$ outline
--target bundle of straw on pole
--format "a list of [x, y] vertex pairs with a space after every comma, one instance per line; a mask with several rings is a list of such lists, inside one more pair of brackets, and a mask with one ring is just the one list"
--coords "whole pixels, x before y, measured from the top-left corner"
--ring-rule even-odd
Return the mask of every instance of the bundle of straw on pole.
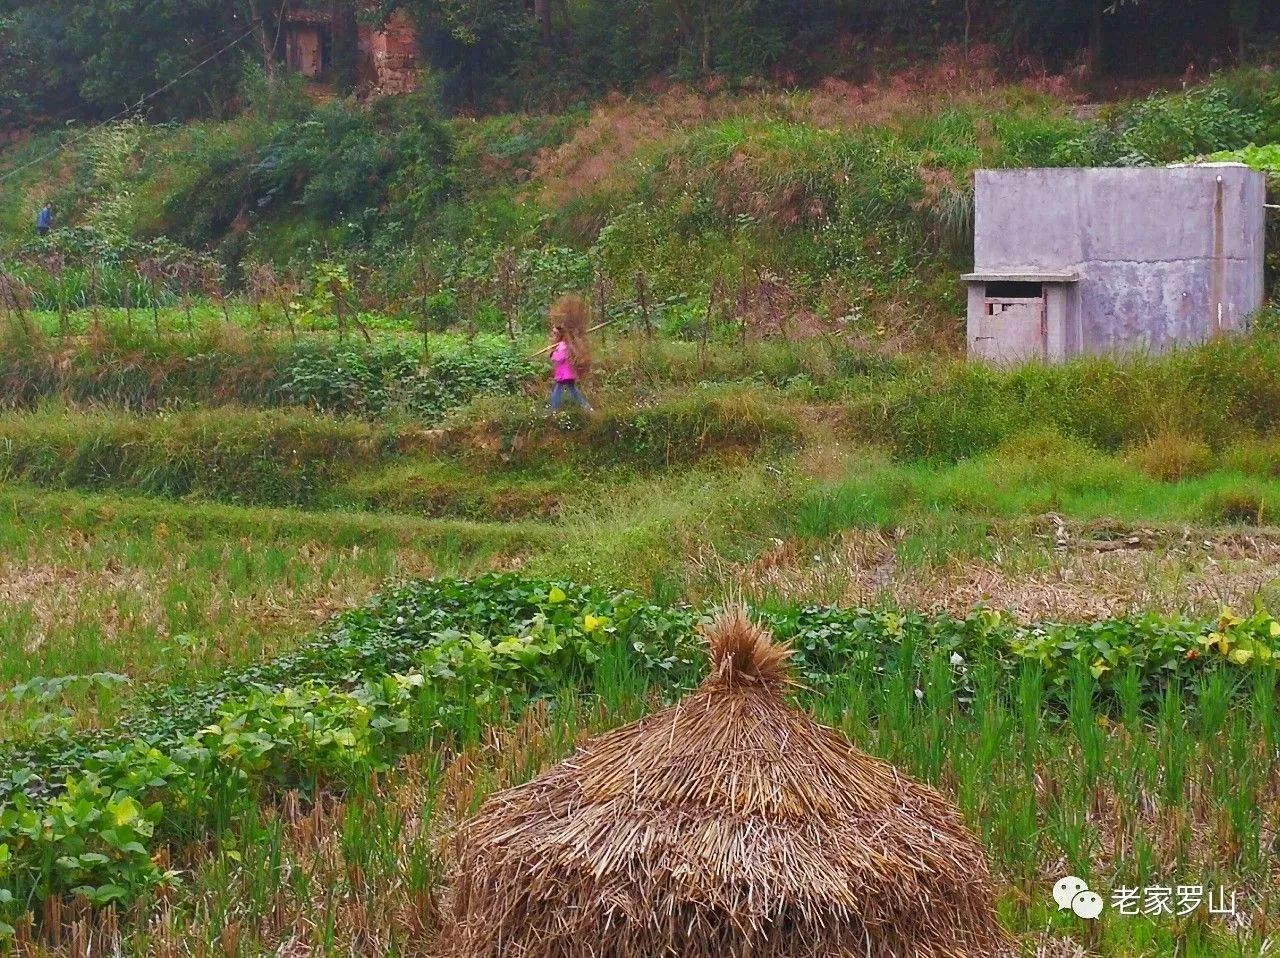
[[995, 920], [991, 879], [981, 846], [964, 827], [959, 812], [935, 791], [852, 747], [842, 736], [787, 705], [788, 652], [737, 608], [722, 612], [707, 629], [713, 671], [696, 692], [677, 705], [601, 737], [541, 777], [491, 797], [460, 831], [445, 947], [452, 955], [480, 958], [655, 958], [659, 956], [759, 958], [981, 958], [1006, 953], [1010, 943]]

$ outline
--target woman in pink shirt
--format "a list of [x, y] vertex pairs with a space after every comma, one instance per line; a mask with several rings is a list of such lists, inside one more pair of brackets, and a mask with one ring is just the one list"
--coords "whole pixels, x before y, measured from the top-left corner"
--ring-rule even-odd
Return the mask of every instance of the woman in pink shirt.
[[591, 405], [578, 388], [578, 380], [590, 372], [591, 360], [589, 347], [585, 340], [585, 331], [588, 312], [586, 304], [580, 297], [566, 296], [556, 303], [551, 310], [553, 348], [551, 352], [554, 383], [550, 403], [553, 412], [559, 412], [566, 394], [588, 413], [592, 411]]

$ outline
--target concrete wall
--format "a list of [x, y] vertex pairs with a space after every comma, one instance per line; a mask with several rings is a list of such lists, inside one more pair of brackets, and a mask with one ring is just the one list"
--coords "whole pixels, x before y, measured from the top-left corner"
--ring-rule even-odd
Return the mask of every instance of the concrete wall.
[[1219, 330], [1240, 329], [1262, 304], [1265, 182], [1262, 174], [1234, 164], [1209, 164], [1185, 167], [1143, 168], [981, 170], [976, 175], [975, 273], [1074, 271], [1080, 278], [1063, 321], [1064, 335], [1059, 348], [1071, 353], [1142, 347], [1156, 352], [1178, 343], [1201, 341]]

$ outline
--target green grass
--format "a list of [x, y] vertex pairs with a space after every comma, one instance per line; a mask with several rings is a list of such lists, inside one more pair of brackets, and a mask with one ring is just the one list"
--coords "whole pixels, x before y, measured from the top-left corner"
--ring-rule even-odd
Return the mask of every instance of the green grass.
[[[1169, 483], [1146, 477], [1127, 460], [1054, 435], [1032, 434], [958, 464], [899, 463], [872, 449], [842, 446], [816, 433], [797, 457], [782, 452], [748, 461], [711, 457], [690, 468], [646, 474], [626, 466], [638, 450], [615, 457], [608, 437], [584, 446], [575, 435], [539, 431], [546, 456], [505, 462], [489, 449], [398, 453], [368, 425], [289, 413], [221, 410], [152, 417], [58, 411], [0, 417], [0, 456], [11, 477], [80, 490], [52, 493], [8, 485], [0, 549], [13, 602], [4, 615], [3, 630], [17, 639], [0, 669], [0, 682], [15, 683], [37, 675], [115, 671], [156, 678], [186, 664], [213, 667], [271, 650], [274, 641], [403, 571], [457, 571], [485, 561], [522, 562], [533, 572], [634, 586], [663, 597], [716, 595], [740, 587], [793, 600], [840, 598], [840, 581], [842, 537], [855, 532], [889, 537], [884, 599], [908, 597], [911, 578], [969, 561], [1002, 563], [1011, 579], [1045, 574], [1060, 562], [1033, 524], [1046, 512], [1078, 524], [1100, 521], [1124, 528], [1196, 529], [1201, 537], [1267, 522], [1280, 491], [1268, 457], [1252, 447], [1231, 458], [1236, 466]], [[1175, 552], [1152, 554], [1153, 568], [1125, 573], [1176, 607], [1182, 579], [1207, 560]], [[312, 511], [240, 507], [234, 503], [271, 502], [279, 488], [304, 490]], [[256, 460], [272, 465], [262, 489], [238, 463], [245, 435]], [[750, 570], [779, 542], [795, 544], [768, 580]], [[285, 440], [299, 450], [282, 486], [275, 447]], [[1185, 607], [1213, 612], [1207, 595], [1197, 593]], [[760, 393], [747, 404], [728, 409], [772, 408]], [[161, 495], [100, 496], [95, 488]], [[304, 483], [322, 463], [324, 482]]]
[[311, 504], [320, 492], [361, 464], [379, 461], [393, 453], [394, 437], [361, 420], [332, 418], [302, 411], [217, 409], [182, 411], [142, 417], [114, 411], [71, 413], [64, 409], [48, 408], [35, 413], [4, 416], [0, 428], [0, 478], [63, 488], [134, 490], [167, 498], [191, 497], [257, 504]]
[[[641, 590], [661, 602], [745, 593], [776, 608], [849, 598], [850, 580], [871, 582], [853, 601], [928, 608], [948, 575], [1000, 574], [997, 604], [1029, 582], [1063, 588], [1079, 575], [1088, 599], [1094, 558], [1058, 548], [1044, 513], [1058, 515], [1070, 536], [1149, 534], [1141, 564], [1106, 568], [1116, 587], [1138, 596], [1126, 609], [1169, 608], [1215, 617], [1223, 604], [1276, 599], [1273, 503], [1280, 494], [1280, 447], [1265, 419], [1276, 377], [1275, 345], [1264, 337], [1129, 365], [1096, 363], [999, 375], [917, 358], [880, 359], [825, 343], [709, 345], [622, 338], [604, 345], [593, 395], [601, 416], [544, 418], [538, 393], [478, 398], [431, 431], [402, 415], [354, 417], [211, 402], [139, 414], [113, 404], [52, 406], [0, 415], [0, 695], [5, 736], [28, 739], [85, 726], [109, 726], [155, 688], [212, 680], [295, 649], [329, 613], [355, 605], [387, 579], [508, 568]], [[965, 674], [906, 648], [884, 671], [853, 670], [805, 703], [856, 740], [953, 795], [986, 845], [1001, 879], [1001, 915], [1019, 933], [1073, 936], [1103, 955], [1264, 955], [1269, 931], [1260, 918], [1280, 902], [1268, 865], [1276, 826], [1274, 693], [1261, 686], [1184, 688], [1154, 707], [1124, 693], [1103, 709], [1081, 679], [1064, 704], [1048, 706], [1031, 675], [1011, 685], [975, 665]], [[516, 732], [505, 715], [469, 711], [393, 769], [325, 789], [313, 809], [274, 789], [244, 797], [236, 828], [214, 841], [174, 846], [188, 880], [124, 924], [125, 953], [218, 947], [242, 955], [277, 949], [295, 929], [318, 950], [422, 951], [430, 940], [443, 871], [437, 837], [492, 789], [524, 780], [570, 750], [578, 731], [603, 729], [647, 709], [648, 693], [622, 670], [579, 703], [566, 683], [552, 721], [535, 705]], [[1107, 890], [1125, 884], [1222, 884], [1236, 889], [1251, 928], [1230, 931], [1220, 919], [1132, 919], [1110, 914], [1090, 930], [1051, 909], [1048, 889], [1066, 868]], [[162, 368], [178, 370], [210, 353], [196, 341], [156, 343]], [[1237, 541], [1261, 550], [1240, 581], [1228, 580], [1240, 559], [1199, 543]], [[218, 339], [225, 371], [264, 367]], [[89, 345], [77, 361], [86, 376], [100, 376], [117, 357], [98, 364]], [[1033, 421], [1059, 401], [1098, 412]], [[1226, 409], [1234, 422], [1228, 435], [1209, 434]]]
[[614, 494], [625, 481], [618, 478], [605, 482], [583, 478], [567, 465], [550, 464], [545, 468], [483, 472], [454, 460], [418, 457], [412, 460], [364, 470], [333, 487], [331, 501], [364, 511], [501, 521], [524, 519], [551, 521], [588, 499], [601, 494]]
[[[1066, 712], [1045, 714], [1041, 676], [1029, 667], [1010, 685], [979, 664], [959, 666], [905, 650], [879, 674], [851, 671], [828, 692], [801, 696], [801, 704], [865, 749], [948, 792], [984, 845], [993, 865], [1002, 920], [1030, 949], [1066, 938], [1081, 942], [1093, 953], [1136, 958], [1161, 955], [1262, 957], [1274, 946], [1270, 923], [1280, 892], [1271, 869], [1276, 825], [1275, 756], [1280, 743], [1274, 674], [1262, 672], [1237, 690], [1211, 676], [1202, 683], [1194, 712], [1184, 694], [1172, 690], [1154, 711], [1144, 711], [1122, 688], [1119, 709], [1101, 722], [1087, 673], [1075, 679]], [[191, 869], [188, 881], [150, 906], [157, 920], [124, 925], [125, 954], [197, 950], [211, 942], [246, 953], [274, 952], [287, 940], [330, 955], [357, 949], [393, 954], [428, 950], [441, 921], [450, 847], [439, 839], [493, 791], [522, 783], [571, 753], [580, 739], [637, 719], [653, 707], [654, 695], [643, 679], [605, 666], [591, 695], [564, 686], [549, 707], [535, 704], [515, 723], [481, 707], [449, 721], [450, 738], [351, 788], [342, 798], [308, 806], [293, 795], [182, 862]], [[1069, 872], [1084, 878], [1109, 901], [1119, 887], [1198, 885], [1234, 892], [1236, 917], [1212, 916], [1203, 905], [1190, 917], [1120, 915], [1110, 905], [1096, 925], [1055, 910], [1052, 883]]]
[[[982, 453], [1026, 432], [1053, 431], [1109, 452], [1150, 447], [1148, 455], [1163, 456], [1200, 444], [1199, 460], [1236, 444], [1271, 440], [1280, 412], [1280, 338], [1266, 331], [1155, 356], [1081, 359], [1055, 367], [1032, 365], [1005, 372], [943, 356], [888, 356], [851, 340], [821, 337], [799, 342], [753, 340], [743, 345], [724, 335], [684, 342], [605, 332], [597, 338], [597, 373], [590, 387], [606, 417], [628, 410], [626, 429], [639, 429], [638, 413], [655, 404], [654, 430], [687, 430], [717, 417], [721, 434], [734, 422], [783, 437], [799, 403], [855, 438], [888, 448], [896, 458], [952, 461]], [[499, 335], [430, 337], [425, 349], [411, 333], [384, 333], [368, 345], [356, 338], [340, 345], [326, 332], [299, 339], [247, 332], [218, 322], [190, 338], [119, 329], [71, 342], [10, 335], [0, 365], [5, 405], [28, 409], [46, 400], [152, 409], [180, 405], [309, 405], [336, 413], [413, 419], [434, 425], [477, 396], [505, 396], [482, 413], [511, 432], [542, 404], [548, 367], [526, 357], [541, 343], [536, 335], [522, 334], [512, 345]], [[644, 436], [618, 433], [631, 446], [643, 444]]]
[[1157, 356], [1086, 358], [1058, 366], [1029, 364], [1008, 372], [965, 362], [914, 363], [897, 374], [849, 384], [847, 411], [852, 428], [864, 438], [887, 446], [899, 457], [953, 461], [985, 452], [1018, 435], [1051, 430], [1109, 452], [1142, 445], [1166, 433], [1205, 443], [1215, 453], [1240, 440], [1271, 437], [1280, 405], [1280, 342], [1265, 334], [1221, 339]]
[[523, 525], [421, 520], [397, 515], [304, 512], [216, 505], [170, 504], [142, 498], [56, 493], [8, 484], [0, 487], [0, 631], [0, 690], [40, 677], [118, 673], [130, 678], [131, 686], [75, 687], [49, 701], [0, 699], [5, 734], [22, 733], [20, 722], [94, 724], [111, 718], [140, 684], [206, 678], [286, 650], [331, 615], [360, 602], [388, 579], [475, 570], [500, 557], [508, 561], [537, 546], [546, 531]]
[[[1269, 524], [1272, 504], [1280, 505], [1280, 479], [1272, 475], [1227, 468], [1182, 480], [1162, 481], [1147, 478], [1124, 459], [1061, 440], [1032, 436], [1028, 440], [1016, 439], [990, 453], [952, 465], [889, 462], [873, 453], [851, 474], [804, 495], [780, 521], [790, 533], [820, 540], [848, 527], [890, 529], [906, 524], [1007, 520], [1050, 513], [1081, 521], [1112, 519], [1122, 523], [1187, 524], [1210, 527]], [[1223, 505], [1236, 500], [1254, 503], [1254, 515], [1229, 513]]]
[[[169, 300], [153, 310], [149, 304], [127, 308], [119, 306], [77, 306], [62, 313], [48, 309], [33, 309], [27, 315], [28, 323], [43, 335], [52, 339], [100, 335], [105, 331], [116, 330], [137, 335], [156, 334], [185, 337], [228, 326], [258, 335], [281, 339], [336, 334], [338, 326], [333, 315], [291, 314], [278, 302], [267, 301], [255, 306], [241, 296], [231, 296], [224, 302], [194, 296], [189, 307]], [[357, 338], [361, 325], [372, 334], [414, 334], [421, 338], [412, 317], [375, 313], [361, 313], [349, 327], [349, 334]], [[10, 323], [18, 318], [10, 315]]]

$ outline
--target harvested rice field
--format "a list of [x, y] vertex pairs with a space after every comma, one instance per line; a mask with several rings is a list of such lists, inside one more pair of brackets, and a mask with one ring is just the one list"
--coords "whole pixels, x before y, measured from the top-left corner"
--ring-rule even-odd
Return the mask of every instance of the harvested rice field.
[[[926, 437], [977, 428], [953, 411], [875, 413], [869, 388], [926, 406], [907, 369], [878, 384], [812, 368], [823, 387], [737, 379], [732, 349], [700, 360], [711, 386], [689, 381], [676, 343], [651, 348], [622, 339], [604, 351], [596, 415], [541, 416], [536, 384], [469, 399], [433, 426], [290, 407], [52, 403], [0, 412], [0, 950], [25, 956], [134, 955], [824, 955], [1266, 956], [1280, 940], [1280, 620], [1280, 532], [1270, 521], [1273, 440], [1263, 427], [1218, 440], [1131, 431], [1112, 444], [1076, 425], [1007, 425], [1007, 436], [974, 435], [972, 455], [914, 454]], [[1083, 389], [1073, 369], [996, 376], [1041, 376], [1043, 389]], [[814, 356], [773, 346], [767, 361], [802, 369]], [[1280, 349], [1261, 336], [1230, 348], [1277, 359]], [[1116, 376], [1174, 377], [1159, 363]], [[1166, 363], [1215, 363], [1214, 347]], [[1188, 378], [1177, 406], [1195, 408], [1197, 385]]]

